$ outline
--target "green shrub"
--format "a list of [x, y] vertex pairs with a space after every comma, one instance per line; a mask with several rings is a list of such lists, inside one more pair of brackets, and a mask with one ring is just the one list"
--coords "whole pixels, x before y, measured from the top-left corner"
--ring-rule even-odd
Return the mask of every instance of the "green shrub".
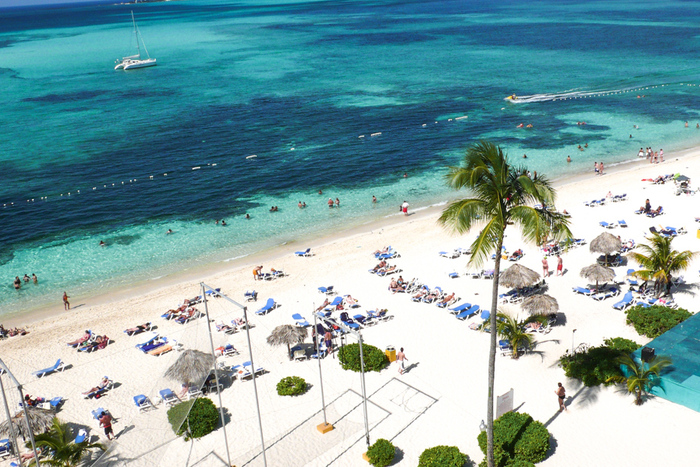
[[218, 409], [210, 399], [206, 398], [197, 398], [197, 399], [179, 403], [170, 408], [167, 413], [168, 419], [173, 429], [177, 435], [185, 434], [185, 439], [195, 438], [199, 438], [208, 434], [217, 428], [220, 420]]
[[303, 378], [295, 376], [290, 376], [282, 379], [277, 385], [277, 390], [278, 394], [282, 396], [287, 395], [299, 395], [305, 393], [307, 389], [307, 383]]
[[[523, 466], [540, 462], [544, 460], [549, 449], [549, 432], [543, 424], [532, 419], [528, 413], [507, 412], [494, 422], [494, 451], [495, 463], [499, 467]], [[486, 455], [487, 445], [487, 432], [481, 432], [478, 436], [478, 442], [481, 449]]]
[[[385, 368], [389, 362], [385, 354], [379, 349], [373, 346], [367, 344], [363, 344], [363, 355], [365, 366], [365, 371], [374, 371], [378, 372]], [[338, 359], [343, 369], [360, 372], [360, 355], [358, 342], [340, 347], [338, 354]]]
[[586, 351], [571, 354], [567, 351], [559, 360], [559, 364], [564, 370], [567, 377], [580, 380], [588, 387], [597, 386], [601, 384], [608, 385], [614, 384], [609, 378], [621, 375], [620, 365], [617, 361], [620, 356], [632, 353], [640, 347], [636, 342], [623, 338], [605, 339], [603, 346], [590, 348]]
[[460, 452], [457, 447], [440, 445], [424, 450], [421, 456], [420, 454], [418, 467], [462, 467], [469, 459], [467, 455]]
[[395, 456], [395, 447], [389, 440], [379, 438], [373, 445], [368, 448], [367, 455], [370, 460], [370, 464], [376, 467], [385, 467], [392, 463]]
[[685, 320], [693, 315], [685, 309], [673, 309], [662, 306], [651, 306], [647, 308], [640, 306], [635, 306], [627, 310], [627, 324], [632, 324], [638, 333], [653, 339], [659, 336]]

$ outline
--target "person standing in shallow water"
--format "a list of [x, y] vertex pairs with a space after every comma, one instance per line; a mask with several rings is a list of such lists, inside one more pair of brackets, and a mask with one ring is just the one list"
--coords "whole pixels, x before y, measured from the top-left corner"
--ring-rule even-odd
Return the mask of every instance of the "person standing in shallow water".
[[70, 304], [68, 300], [67, 292], [65, 290], [63, 296], [64, 310], [69, 310], [70, 308]]

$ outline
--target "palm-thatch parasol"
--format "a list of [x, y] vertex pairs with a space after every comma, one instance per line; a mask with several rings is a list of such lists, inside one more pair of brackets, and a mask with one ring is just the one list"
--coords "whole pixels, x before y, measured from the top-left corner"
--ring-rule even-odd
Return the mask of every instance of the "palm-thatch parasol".
[[559, 309], [558, 303], [556, 299], [546, 294], [537, 294], [529, 297], [524, 300], [521, 305], [522, 309], [526, 311], [531, 315], [548, 315], [555, 314]]
[[165, 373], [165, 377], [189, 385], [193, 384], [197, 385], [200, 384], [207, 378], [214, 366], [215, 358], [212, 354], [207, 353], [197, 350], [189, 349], [182, 352], [176, 361], [169, 367]]
[[621, 241], [616, 237], [608, 232], [604, 232], [591, 241], [589, 248], [590, 252], [599, 252], [608, 255], [620, 252], [621, 248]]
[[615, 273], [613, 269], [600, 265], [596, 263], [596, 264], [591, 265], [583, 268], [580, 273], [580, 276], [588, 279], [596, 281], [596, 289], [598, 289], [598, 282], [601, 281], [607, 282], [611, 280], [615, 277]]
[[[42, 433], [51, 428], [55, 414], [53, 411], [34, 407], [27, 407], [27, 412], [30, 426], [33, 433], [38, 434]], [[23, 409], [14, 415], [10, 421], [14, 425], [16, 432], [24, 439], [29, 439], [29, 434], [26, 421]], [[9, 423], [6, 420], [0, 424], [0, 436], [9, 437], [12, 435]]]
[[277, 346], [286, 344], [288, 349], [288, 353], [291, 359], [291, 345], [301, 344], [307, 336], [307, 331], [305, 327], [290, 325], [286, 325], [277, 326], [267, 338], [267, 343], [274, 346]]
[[507, 287], [520, 288], [528, 286], [538, 282], [540, 275], [532, 270], [519, 264], [515, 264], [504, 271], [500, 273], [499, 280], [503, 285]]

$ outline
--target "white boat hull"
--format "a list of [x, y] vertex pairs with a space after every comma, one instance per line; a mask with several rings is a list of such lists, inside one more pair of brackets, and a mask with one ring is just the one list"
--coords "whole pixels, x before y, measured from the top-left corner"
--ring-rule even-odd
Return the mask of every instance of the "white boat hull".
[[127, 62], [122, 64], [122, 69], [126, 70], [156, 66], [156, 59], [148, 59], [144, 60], [135, 60]]

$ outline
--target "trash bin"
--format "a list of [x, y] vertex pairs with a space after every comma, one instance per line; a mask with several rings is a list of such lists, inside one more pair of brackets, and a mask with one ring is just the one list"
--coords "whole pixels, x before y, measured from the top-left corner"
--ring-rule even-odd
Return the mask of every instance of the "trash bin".
[[385, 354], [390, 362], [392, 362], [396, 361], [396, 351], [394, 347], [392, 346], [387, 346], [386, 351], [385, 349]]

